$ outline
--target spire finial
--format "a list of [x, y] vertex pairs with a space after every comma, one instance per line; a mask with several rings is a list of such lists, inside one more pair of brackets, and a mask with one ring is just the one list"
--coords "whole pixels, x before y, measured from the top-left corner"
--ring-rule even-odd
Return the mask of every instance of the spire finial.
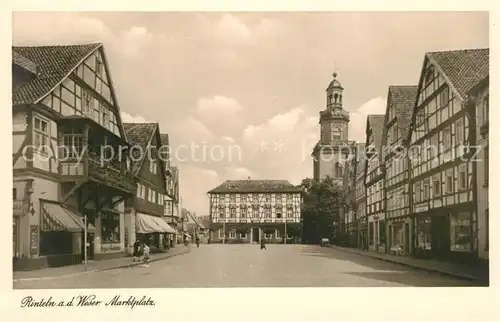
[[335, 72], [337, 71], [333, 72], [332, 76], [333, 74], [333, 78], [336, 78], [337, 76], [337, 72]]

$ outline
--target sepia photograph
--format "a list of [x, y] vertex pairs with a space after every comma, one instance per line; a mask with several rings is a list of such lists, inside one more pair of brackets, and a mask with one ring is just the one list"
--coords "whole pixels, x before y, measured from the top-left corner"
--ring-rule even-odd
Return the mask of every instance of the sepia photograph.
[[[13, 205], [12, 238], [13, 290], [60, 289], [370, 287], [489, 287], [489, 121], [490, 19], [488, 11], [326, 12], [35, 12], [12, 12], [12, 183]], [[112, 301], [147, 302], [147, 296], [118, 296]], [[29, 308], [48, 304], [34, 298], [22, 300]]]

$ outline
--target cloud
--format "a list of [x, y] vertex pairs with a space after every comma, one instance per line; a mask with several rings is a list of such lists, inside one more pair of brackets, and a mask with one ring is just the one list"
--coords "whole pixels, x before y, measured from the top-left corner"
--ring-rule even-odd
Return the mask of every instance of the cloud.
[[240, 20], [241, 15], [229, 14], [223, 14], [213, 25], [212, 32], [216, 40], [217, 40], [228, 45], [255, 45], [267, 38], [276, 35], [279, 29], [279, 23], [276, 19], [264, 18], [259, 19], [255, 22], [244, 23], [241, 18]]
[[197, 103], [197, 108], [196, 110], [199, 117], [207, 127], [211, 129], [211, 131], [220, 135], [233, 135], [241, 131], [245, 124], [246, 118], [245, 119], [246, 112], [240, 103], [236, 99], [218, 95], [211, 98], [200, 98]]
[[138, 115], [133, 116], [128, 113], [122, 111], [120, 114], [122, 118], [122, 122], [125, 123], [152, 123], [148, 121], [142, 116]]
[[360, 106], [355, 112], [350, 112], [349, 135], [349, 139], [354, 141], [361, 142], [365, 142], [366, 136], [365, 132], [366, 130], [366, 119], [369, 114], [385, 114], [386, 106], [386, 100], [381, 97], [377, 97], [371, 99], [365, 103]]

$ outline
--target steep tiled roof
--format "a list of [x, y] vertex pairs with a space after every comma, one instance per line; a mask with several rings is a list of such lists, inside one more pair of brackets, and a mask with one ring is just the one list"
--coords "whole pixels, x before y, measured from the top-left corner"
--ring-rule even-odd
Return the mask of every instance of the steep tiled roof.
[[[378, 153], [379, 152], [380, 152], [382, 147], [382, 138], [384, 127], [385, 115], [374, 115], [372, 114], [367, 116], [367, 125], [371, 128], [373, 137], [374, 137], [374, 147]], [[379, 154], [380, 157], [380, 153]]]
[[273, 192], [300, 192], [301, 190], [286, 180], [228, 180], [223, 183], [217, 187], [209, 191], [209, 193], [255, 193], [262, 192], [260, 193]]
[[[158, 126], [158, 123], [123, 123], [124, 129], [126, 134], [127, 140], [132, 146], [137, 146], [141, 148], [145, 152], [149, 143], [155, 132]], [[142, 165], [142, 163], [145, 157], [141, 158], [141, 153], [140, 149], [135, 148], [137, 149], [133, 149], [133, 157], [132, 170], [134, 174], [138, 173]]]
[[102, 45], [99, 42], [94, 44], [58, 46], [36, 46], [24, 47], [12, 46], [13, 60], [19, 60], [21, 56], [36, 65], [36, 69], [37, 75], [29, 82], [17, 88], [13, 89], [12, 96], [13, 105], [34, 103], [41, 99], [57, 85], [75, 68], [89, 55]]
[[12, 63], [19, 66], [32, 73], [32, 74], [36, 74], [37, 72], [37, 67], [35, 63], [18, 53], [14, 51], [12, 51]]
[[389, 86], [389, 98], [395, 109], [396, 121], [401, 134], [400, 134], [402, 138], [406, 138], [410, 127], [411, 119], [417, 95], [418, 91], [418, 86], [414, 85], [409, 85], [405, 86]]
[[442, 71], [451, 84], [462, 98], [465, 98], [469, 90], [472, 88], [487, 76], [489, 75], [489, 48], [484, 49], [470, 49], [449, 51], [431, 52], [426, 54], [428, 58], [435, 62]]

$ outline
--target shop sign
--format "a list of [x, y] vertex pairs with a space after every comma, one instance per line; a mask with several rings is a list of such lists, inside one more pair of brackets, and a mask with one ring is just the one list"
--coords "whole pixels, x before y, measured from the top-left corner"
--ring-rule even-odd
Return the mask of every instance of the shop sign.
[[424, 204], [420, 205], [416, 205], [415, 208], [415, 212], [423, 212], [428, 211], [429, 208], [427, 204]]
[[13, 214], [16, 216], [20, 216], [23, 214], [24, 206], [24, 201], [22, 200], [13, 200]]
[[31, 225], [30, 228], [30, 254], [32, 255], [36, 255], [38, 254], [39, 238], [39, 227], [36, 225]]

